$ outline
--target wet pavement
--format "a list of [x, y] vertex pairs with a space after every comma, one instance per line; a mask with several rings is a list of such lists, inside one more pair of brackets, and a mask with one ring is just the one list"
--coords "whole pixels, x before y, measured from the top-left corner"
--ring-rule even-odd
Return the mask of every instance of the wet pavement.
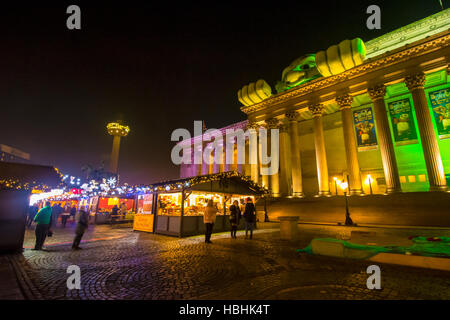
[[[26, 299], [225, 299], [229, 300], [246, 299], [450, 299], [450, 272], [381, 264], [381, 290], [369, 290], [365, 284], [369, 275], [365, 272], [371, 262], [300, 254], [295, 250], [307, 246], [313, 237], [332, 237], [345, 238], [353, 228], [321, 225], [300, 225], [300, 239], [294, 242], [281, 240], [277, 224], [264, 224], [264, 228], [256, 231], [252, 240], [245, 240], [242, 231], [238, 233], [238, 239], [230, 239], [229, 233], [213, 234], [212, 244], [205, 244], [202, 236], [181, 239], [141, 232], [134, 232], [131, 228], [116, 226], [90, 226], [83, 239], [81, 251], [71, 251], [74, 229], [73, 225], [55, 230], [54, 236], [46, 241], [46, 251], [31, 251], [34, 244], [34, 231], [27, 230], [23, 253], [7, 256], [15, 270], [22, 293]], [[379, 234], [385, 237], [406, 237], [410, 235], [448, 235], [450, 230], [376, 229]], [[66, 283], [68, 277], [67, 268], [72, 264], [81, 268], [81, 289], [68, 290]]]

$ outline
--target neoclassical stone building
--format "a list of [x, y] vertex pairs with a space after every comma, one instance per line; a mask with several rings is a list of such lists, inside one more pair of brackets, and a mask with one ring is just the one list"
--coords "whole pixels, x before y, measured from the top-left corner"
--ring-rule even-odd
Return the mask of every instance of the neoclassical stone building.
[[[221, 129], [224, 133], [227, 128], [278, 128], [280, 132], [280, 168], [277, 174], [269, 176], [260, 175], [261, 165], [229, 165], [223, 164], [181, 165], [181, 176], [185, 177], [231, 170], [239, 171], [269, 188], [274, 197], [300, 197], [304, 195], [324, 195], [343, 194], [335, 180], [348, 182], [350, 194], [389, 193], [420, 191], [446, 191], [450, 168], [450, 8], [439, 13], [364, 43], [360, 39], [348, 40], [312, 55], [304, 55], [283, 70], [282, 79], [276, 86], [277, 93], [273, 94], [270, 86], [263, 79], [239, 89], [238, 97], [242, 104], [241, 111], [248, 115], [248, 120]], [[202, 136], [191, 139], [191, 144]]]

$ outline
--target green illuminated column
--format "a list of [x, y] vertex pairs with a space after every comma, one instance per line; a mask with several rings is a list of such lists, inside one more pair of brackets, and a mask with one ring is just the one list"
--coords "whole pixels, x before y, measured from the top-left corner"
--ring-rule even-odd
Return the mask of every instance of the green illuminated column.
[[319, 196], [327, 196], [331, 195], [329, 188], [329, 182], [327, 161], [326, 154], [323, 126], [322, 117], [324, 106], [320, 104], [316, 104], [314, 105], [310, 105], [309, 108], [313, 116], [314, 136], [316, 159], [317, 169], [319, 188]]
[[[279, 130], [279, 119], [272, 118], [265, 121], [267, 125], [268, 129], [268, 152], [271, 158], [271, 163], [266, 167], [270, 167], [274, 163], [279, 163], [279, 152], [274, 152], [276, 151], [271, 149], [272, 144], [272, 140], [271, 129], [275, 129]], [[279, 179], [280, 177], [279, 170], [275, 173], [270, 175], [270, 186], [271, 192], [273, 197], [280, 197], [280, 186]], [[279, 140], [277, 145], [280, 145]]]
[[446, 191], [447, 187], [444, 170], [438, 145], [429, 109], [424, 90], [425, 78], [425, 74], [419, 73], [405, 78], [405, 82], [413, 97], [414, 107], [418, 125], [428, 176], [430, 187], [430, 191]]
[[301, 164], [300, 149], [300, 145], [298, 133], [298, 118], [299, 114], [295, 111], [291, 111], [285, 115], [289, 122], [290, 148], [291, 166], [292, 188], [292, 196], [297, 197], [303, 197], [302, 178]]
[[395, 154], [386, 110], [384, 98], [386, 91], [385, 85], [378, 85], [368, 89], [368, 93], [373, 102], [377, 133], [386, 183], [386, 193], [392, 193], [401, 192], [401, 188]]
[[347, 94], [346, 95], [338, 96], [336, 99], [336, 101], [340, 107], [343, 126], [344, 141], [345, 145], [347, 168], [349, 173], [350, 187], [349, 194], [362, 194], [362, 188], [360, 170], [357, 153], [358, 155], [355, 135], [353, 127], [353, 118], [351, 110], [351, 104], [353, 101], [353, 97]]

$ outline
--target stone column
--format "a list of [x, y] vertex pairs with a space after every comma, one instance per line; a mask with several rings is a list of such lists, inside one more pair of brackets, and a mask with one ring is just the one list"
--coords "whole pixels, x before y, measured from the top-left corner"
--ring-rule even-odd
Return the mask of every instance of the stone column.
[[[271, 129], [279, 129], [279, 120], [275, 118], [271, 118], [266, 120], [265, 121], [267, 125], [268, 133], [268, 151], [271, 158], [271, 163], [266, 167], [270, 167], [274, 163], [279, 162], [279, 152], [274, 152], [276, 151], [271, 149], [272, 142]], [[273, 197], [280, 197], [280, 185], [279, 180], [280, 176], [279, 170], [270, 176], [270, 186], [271, 192]], [[277, 145], [280, 145], [279, 140]]]
[[374, 112], [376, 123], [377, 134], [382, 160], [386, 184], [386, 193], [392, 193], [401, 192], [401, 186], [399, 178], [398, 169], [388, 120], [387, 115], [384, 98], [386, 91], [385, 85], [378, 85], [368, 89], [368, 93], [374, 104]]
[[215, 154], [216, 150], [213, 151], [215, 152], [211, 153], [214, 155], [213, 164], [213, 168], [212, 172], [215, 174], [220, 172], [220, 168], [221, 164], [217, 163], [217, 161], [215, 159]]
[[309, 105], [309, 109], [313, 116], [314, 135], [315, 147], [317, 170], [318, 176], [319, 192], [319, 196], [327, 196], [331, 195], [329, 188], [329, 182], [327, 162], [325, 144], [323, 128], [322, 117], [324, 106], [320, 104]]
[[291, 111], [285, 115], [289, 122], [290, 148], [291, 165], [292, 187], [292, 196], [297, 197], [303, 197], [302, 176], [301, 166], [300, 147], [298, 131], [298, 118], [299, 114], [295, 111]]
[[204, 158], [204, 154], [209, 147], [209, 145], [206, 145], [203, 150], [202, 159], [202, 175], [207, 175], [209, 174], [209, 170], [210, 164], [207, 163]]
[[241, 165], [243, 166], [243, 174], [246, 176], [251, 176], [250, 163], [249, 157], [248, 140], [246, 140], [245, 147], [245, 164]]
[[292, 194], [291, 172], [290, 157], [289, 153], [290, 147], [290, 139], [288, 129], [289, 125], [284, 123], [279, 126], [279, 184], [280, 196], [286, 197]]
[[[250, 164], [250, 172], [251, 178], [255, 183], [259, 183], [259, 154], [258, 149], [259, 151], [259, 147], [258, 138], [256, 141], [257, 144], [256, 149], [256, 164]], [[258, 134], [259, 125], [258, 124], [249, 122], [247, 125], [247, 129], [253, 129], [257, 132], [255, 133]], [[250, 137], [249, 140], [249, 148], [251, 148], [250, 141]], [[248, 161], [250, 162], [250, 158]]]
[[425, 78], [425, 74], [419, 73], [405, 78], [405, 82], [413, 97], [414, 107], [418, 125], [428, 176], [430, 187], [429, 191], [447, 191], [447, 185], [443, 165], [430, 113], [424, 90]]
[[231, 171], [230, 170], [230, 166], [227, 162], [226, 164], [226, 145], [224, 142], [223, 157], [223, 172]]
[[344, 141], [345, 145], [346, 157], [347, 169], [349, 173], [349, 195], [361, 194], [363, 193], [361, 179], [360, 168], [358, 158], [357, 146], [356, 142], [355, 133], [353, 126], [353, 118], [351, 110], [351, 104], [353, 101], [353, 97], [347, 94], [336, 97], [336, 101], [340, 107], [343, 126]]

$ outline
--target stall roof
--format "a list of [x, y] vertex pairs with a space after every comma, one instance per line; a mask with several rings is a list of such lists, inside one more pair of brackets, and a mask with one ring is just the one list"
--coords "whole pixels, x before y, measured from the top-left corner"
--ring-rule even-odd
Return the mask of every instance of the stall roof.
[[0, 162], [0, 187], [7, 187], [13, 183], [13, 188], [21, 187], [19, 188], [24, 188], [37, 186], [58, 187], [61, 183], [61, 177], [57, 170], [51, 166], [34, 165], [28, 164], [5, 162]]
[[164, 191], [173, 191], [185, 189], [185, 190], [224, 193], [241, 194], [257, 194], [262, 195], [268, 193], [268, 190], [257, 184], [247, 176], [245, 176], [235, 171], [231, 171], [227, 172], [186, 178], [159, 182], [151, 185], [153, 190]]

